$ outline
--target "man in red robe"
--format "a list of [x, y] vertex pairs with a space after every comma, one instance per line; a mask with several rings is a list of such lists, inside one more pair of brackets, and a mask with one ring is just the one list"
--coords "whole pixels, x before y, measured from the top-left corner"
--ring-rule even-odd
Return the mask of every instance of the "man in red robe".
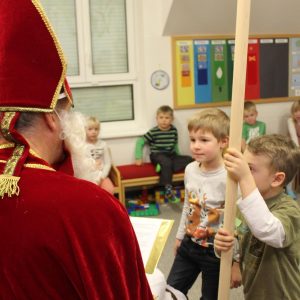
[[122, 205], [114, 198], [94, 184], [72, 176], [72, 163], [61, 134], [64, 126], [62, 121], [66, 115], [71, 115], [72, 97], [65, 78], [66, 70], [66, 63], [58, 41], [38, 1], [34, 0], [17, 0], [13, 1], [0, 1], [0, 171], [0, 299], [10, 300], [37, 299], [65, 300], [88, 299], [146, 300], [153, 299], [146, 277], [138, 244], [127, 214]]

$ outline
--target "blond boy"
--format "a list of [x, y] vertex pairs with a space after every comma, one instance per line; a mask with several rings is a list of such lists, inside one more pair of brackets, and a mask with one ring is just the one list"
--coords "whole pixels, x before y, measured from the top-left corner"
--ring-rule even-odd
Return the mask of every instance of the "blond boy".
[[[300, 273], [299, 269], [300, 255], [300, 206], [284, 193], [284, 185], [292, 179], [298, 169], [300, 161], [300, 153], [296, 145], [287, 137], [279, 135], [265, 135], [251, 140], [243, 154], [235, 149], [228, 149], [224, 155], [225, 165], [229, 173], [239, 184], [242, 197], [237, 203], [240, 213], [241, 222], [238, 231], [240, 239], [242, 272], [245, 300], [257, 299], [261, 300], [280, 299], [299, 299], [300, 293]], [[225, 229], [220, 229], [215, 238], [215, 251], [227, 251], [233, 245], [233, 237]]]
[[244, 149], [246, 143], [247, 145], [252, 138], [266, 134], [266, 125], [264, 122], [260, 121], [257, 120], [258, 113], [256, 107], [255, 103], [254, 103], [250, 101], [246, 101], [244, 104], [244, 120], [242, 133], [243, 143], [243, 147]]
[[163, 187], [166, 200], [173, 202], [179, 202], [179, 198], [175, 196], [172, 186], [172, 179], [173, 173], [184, 169], [188, 163], [192, 161], [192, 157], [185, 155], [179, 155], [178, 140], [178, 133], [176, 127], [172, 124], [174, 119], [174, 114], [173, 109], [169, 106], [165, 105], [157, 108], [156, 119], [157, 125], [151, 129], [145, 134], [137, 140], [135, 151], [136, 165], [142, 165], [143, 148], [146, 143], [150, 146], [150, 160], [157, 167], [157, 170], [160, 174], [159, 184]]
[[[213, 247], [214, 236], [223, 221], [223, 209], [225, 202], [226, 179], [227, 173], [225, 169], [222, 155], [224, 150], [227, 146], [229, 130], [229, 118], [222, 110], [211, 108], [213, 109], [206, 109], [195, 115], [188, 123], [188, 127], [190, 138], [190, 148], [195, 161], [191, 163], [186, 167], [185, 174], [185, 199], [180, 224], [176, 235], [175, 250], [176, 254], [174, 262], [167, 281], [169, 285], [179, 290], [186, 295], [200, 273], [202, 273], [202, 299], [208, 299], [213, 300], [218, 298], [218, 288], [220, 261], [215, 255]], [[237, 262], [234, 264], [235, 272], [232, 273], [236, 276], [232, 278], [232, 286], [235, 287], [239, 285], [241, 280]]]

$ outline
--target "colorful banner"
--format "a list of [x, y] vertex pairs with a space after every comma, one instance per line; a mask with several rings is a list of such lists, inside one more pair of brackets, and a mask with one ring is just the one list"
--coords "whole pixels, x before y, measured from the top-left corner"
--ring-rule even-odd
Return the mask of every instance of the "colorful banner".
[[228, 40], [227, 43], [227, 60], [228, 68], [227, 66], [228, 72], [228, 101], [231, 101], [232, 97], [232, 93], [233, 75], [234, 55], [235, 51], [235, 41], [233, 40]]
[[290, 80], [289, 81], [289, 96], [300, 96], [300, 38], [294, 38], [290, 39], [290, 51], [289, 55], [290, 59], [289, 72], [289, 76]]
[[249, 100], [253, 99], [257, 99], [260, 98], [260, 84], [259, 69], [260, 63], [259, 46], [258, 39], [250, 39], [248, 43], [247, 65], [246, 81], [245, 90], [245, 99]]
[[194, 60], [193, 41], [177, 41], [176, 46], [176, 80], [177, 84], [176, 88], [177, 96], [177, 105], [187, 105], [195, 103], [194, 78], [194, 67], [193, 58]]
[[194, 72], [195, 82], [195, 103], [208, 103], [212, 101], [211, 79], [210, 56], [210, 44], [209, 40], [194, 40], [194, 66], [195, 74]]
[[229, 97], [228, 90], [228, 83], [227, 79], [228, 75], [227, 66], [227, 49], [225, 40], [211, 40], [211, 57], [212, 79], [212, 101], [215, 102], [228, 101]]
[[[174, 38], [173, 49], [175, 56], [174, 68], [175, 88], [175, 106], [179, 108], [189, 107], [193, 107], [193, 105], [226, 102], [230, 102], [232, 97], [233, 69], [234, 65], [235, 45], [234, 39], [211, 39], [205, 38], [183, 39], [178, 39]], [[247, 69], [245, 87], [245, 100], [251, 100], [269, 98], [283, 98], [285, 101], [288, 96], [300, 96], [300, 37], [280, 38], [260, 38], [249, 38], [247, 60]]]
[[289, 46], [288, 39], [279, 38], [281, 39], [260, 39], [260, 98], [267, 98], [288, 97], [288, 84], [289, 62]]

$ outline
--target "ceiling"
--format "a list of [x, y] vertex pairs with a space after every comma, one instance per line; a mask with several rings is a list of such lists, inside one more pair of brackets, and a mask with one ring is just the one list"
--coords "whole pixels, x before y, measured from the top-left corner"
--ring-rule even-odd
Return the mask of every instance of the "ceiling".
[[[214, 35], [235, 34], [235, 24], [237, 0], [173, 0], [169, 14], [165, 25], [163, 34], [168, 36], [189, 35]], [[250, 27], [250, 34], [300, 34], [300, 0], [251, 0]]]

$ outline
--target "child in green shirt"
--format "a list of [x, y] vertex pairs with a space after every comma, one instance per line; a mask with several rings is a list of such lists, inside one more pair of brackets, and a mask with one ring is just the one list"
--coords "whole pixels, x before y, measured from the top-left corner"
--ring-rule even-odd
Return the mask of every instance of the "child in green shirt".
[[254, 103], [250, 101], [246, 101], [244, 104], [244, 120], [242, 134], [243, 142], [242, 149], [244, 149], [246, 143], [247, 145], [252, 138], [266, 134], [266, 125], [264, 122], [260, 121], [257, 120], [257, 116], [258, 114], [255, 103]]
[[[300, 299], [300, 271], [299, 267], [300, 259], [300, 206], [283, 192], [285, 184], [291, 180], [299, 168], [300, 162], [300, 150], [288, 137], [274, 134], [257, 137], [251, 140], [243, 154], [235, 149], [228, 149], [223, 159], [229, 175], [239, 183], [242, 198], [237, 203], [240, 213], [240, 224], [237, 228], [240, 245], [242, 274], [245, 298], [247, 300], [260, 299], [258, 300], [283, 299], [289, 300]], [[219, 253], [223, 251], [228, 251], [233, 245], [234, 238], [226, 229], [219, 229], [214, 241], [215, 250]]]

